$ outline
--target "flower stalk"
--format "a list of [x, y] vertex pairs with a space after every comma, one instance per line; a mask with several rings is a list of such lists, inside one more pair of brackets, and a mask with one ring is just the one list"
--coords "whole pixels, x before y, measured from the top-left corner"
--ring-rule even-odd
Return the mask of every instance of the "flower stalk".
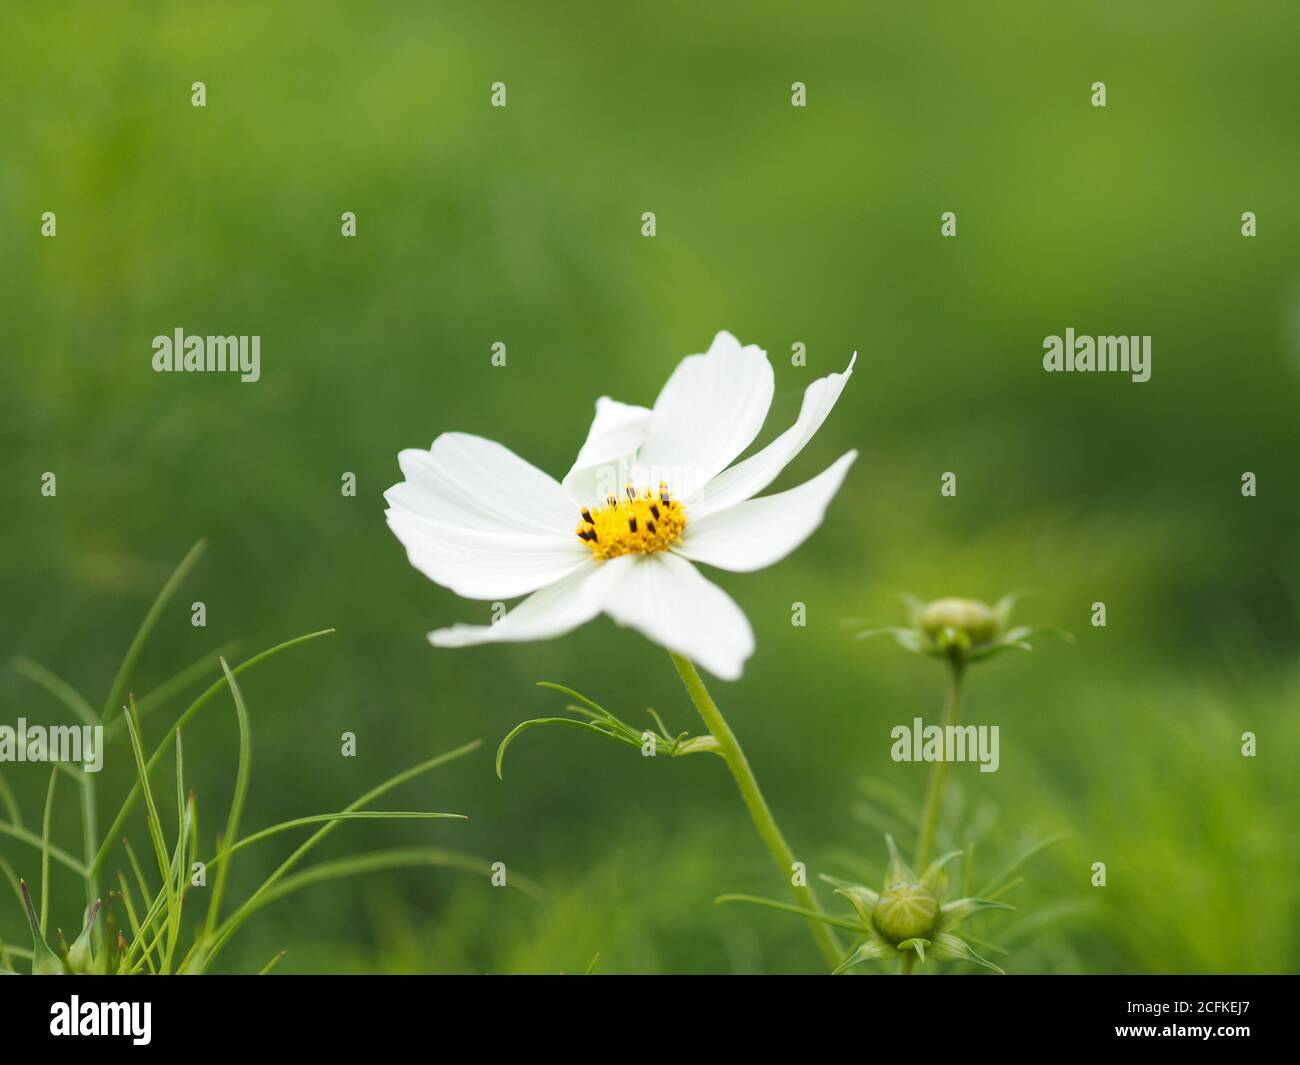
[[[922, 869], [926, 867], [930, 859], [943, 805], [943, 794], [949, 762], [943, 758], [932, 763], [926, 796], [924, 801], [914, 867]], [[946, 733], [949, 726], [955, 726], [959, 723], [964, 673], [964, 663], [961, 657], [954, 656], [949, 659], [948, 680], [943, 712], [943, 726]]]
[[[688, 694], [717, 745], [717, 751], [730, 770], [757, 831], [783, 878], [788, 881], [797, 904], [822, 918], [822, 911], [815, 895], [808, 886], [795, 884], [791, 875], [796, 860], [767, 803], [738, 740], [715, 703], [691, 660], [670, 651], [670, 656]], [[823, 920], [810, 918], [809, 925], [820, 950], [833, 967], [838, 965], [844, 954], [833, 931]]]

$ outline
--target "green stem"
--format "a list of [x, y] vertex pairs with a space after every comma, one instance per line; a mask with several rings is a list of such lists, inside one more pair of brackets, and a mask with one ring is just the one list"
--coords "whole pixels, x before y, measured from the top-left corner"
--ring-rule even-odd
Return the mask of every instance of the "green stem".
[[[919, 876], [923, 873], [930, 859], [943, 803], [943, 792], [948, 766], [947, 760], [937, 760], [932, 765], [928, 787], [923, 809], [920, 834], [913, 866]], [[943, 714], [943, 724], [946, 732], [947, 726], [955, 726], [959, 721], [964, 664], [956, 659], [951, 659]]]
[[95, 784], [92, 773], [83, 773], [80, 780], [81, 788], [81, 810], [83, 825], [83, 852], [85, 857], [86, 871], [85, 883], [87, 907], [91, 907], [99, 896], [98, 875], [94, 868], [95, 855], [98, 847], [97, 832], [97, 810]]
[[[732, 773], [745, 804], [761, 839], [785, 880], [791, 883], [792, 894], [800, 905], [820, 915], [822, 911], [815, 895], [807, 885], [797, 886], [792, 883], [792, 873], [796, 859], [780, 830], [761, 792], [760, 788], [736, 737], [712, 699], [692, 662], [683, 656], [670, 652], [670, 656], [691, 699], [718, 745], [718, 752]], [[832, 967], [838, 966], [844, 954], [833, 931], [821, 921], [810, 919], [809, 924], [818, 946]]]

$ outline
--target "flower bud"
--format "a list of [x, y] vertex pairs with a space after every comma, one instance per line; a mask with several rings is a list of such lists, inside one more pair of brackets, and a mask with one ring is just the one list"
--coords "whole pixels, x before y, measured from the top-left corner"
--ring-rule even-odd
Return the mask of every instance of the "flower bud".
[[922, 627], [932, 639], [939, 639], [943, 634], [951, 632], [957, 635], [958, 641], [968, 647], [987, 643], [996, 637], [999, 627], [998, 617], [993, 608], [978, 600], [955, 598], [943, 598], [927, 603], [922, 615]]
[[881, 936], [895, 944], [914, 938], [930, 939], [935, 931], [940, 908], [938, 899], [931, 891], [919, 884], [901, 880], [889, 886], [880, 896], [872, 912], [873, 923]]

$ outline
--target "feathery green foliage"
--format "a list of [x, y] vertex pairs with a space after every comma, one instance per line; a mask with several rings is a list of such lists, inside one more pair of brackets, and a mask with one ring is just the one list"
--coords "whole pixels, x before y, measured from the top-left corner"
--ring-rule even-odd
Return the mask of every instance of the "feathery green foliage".
[[[134, 785], [117, 812], [103, 844], [96, 846], [94, 783], [80, 768], [57, 765], [51, 773], [39, 836], [24, 827], [16, 800], [6, 787], [0, 795], [9, 820], [0, 823], [0, 832], [39, 851], [41, 875], [39, 914], [25, 882], [17, 881], [17, 892], [28, 918], [34, 944], [30, 952], [0, 943], [0, 970], [8, 971], [13, 957], [30, 958], [32, 974], [82, 973], [159, 974], [206, 972], [227, 942], [256, 910], [296, 890], [348, 876], [394, 868], [433, 867], [489, 875], [490, 863], [453, 850], [413, 848], [374, 852], [322, 863], [290, 877], [286, 875], [341, 822], [363, 820], [465, 820], [459, 813], [372, 810], [363, 808], [401, 784], [473, 752], [481, 745], [476, 740], [391, 776], [338, 812], [300, 816], [240, 835], [251, 775], [252, 746], [250, 717], [237, 676], [254, 665], [333, 630], [324, 630], [281, 643], [232, 668], [218, 655], [222, 676], [185, 709], [171, 729], [171, 737], [147, 757], [139, 702], [130, 694], [113, 722], [126, 734], [136, 772]], [[240, 741], [232, 801], [211, 858], [200, 862], [197, 798], [185, 788], [184, 727], [224, 686], [230, 690]], [[317, 830], [223, 919], [223, 899], [234, 855], [253, 845], [311, 825]], [[55, 952], [47, 938], [52, 860], [84, 880], [89, 901], [75, 942]], [[120, 841], [134, 881], [134, 890], [121, 868], [104, 906], [97, 894], [97, 881], [109, 855], [109, 841], [117, 836], [141, 798], [145, 809], [144, 823], [157, 869], [157, 888], [152, 886], [127, 838]], [[62, 771], [82, 779], [85, 861], [79, 861], [50, 839], [58, 776]], [[187, 556], [153, 602], [110, 688], [110, 706], [125, 693], [133, 667], [165, 606], [202, 552], [202, 541]], [[87, 721], [88, 702], [46, 667], [23, 660], [17, 669]], [[175, 824], [170, 843], [152, 774], [170, 744], [174, 754]], [[173, 694], [204, 673], [195, 663], [154, 691]], [[198, 916], [187, 902], [192, 892], [206, 888], [208, 871], [215, 872], [206, 906]], [[528, 879], [515, 875], [510, 882], [530, 895], [538, 891]], [[279, 953], [260, 972], [269, 972], [284, 952]]]

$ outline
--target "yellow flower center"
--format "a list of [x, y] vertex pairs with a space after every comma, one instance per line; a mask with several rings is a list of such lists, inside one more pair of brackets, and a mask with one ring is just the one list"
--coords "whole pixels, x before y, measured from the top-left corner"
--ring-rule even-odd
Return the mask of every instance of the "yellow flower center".
[[682, 504], [672, 498], [665, 483], [661, 481], [657, 493], [648, 488], [637, 491], [630, 483], [625, 488], [625, 498], [609, 495], [606, 506], [584, 509], [576, 533], [587, 545], [597, 559], [610, 559], [627, 554], [649, 554], [668, 549], [680, 542], [687, 521]]

